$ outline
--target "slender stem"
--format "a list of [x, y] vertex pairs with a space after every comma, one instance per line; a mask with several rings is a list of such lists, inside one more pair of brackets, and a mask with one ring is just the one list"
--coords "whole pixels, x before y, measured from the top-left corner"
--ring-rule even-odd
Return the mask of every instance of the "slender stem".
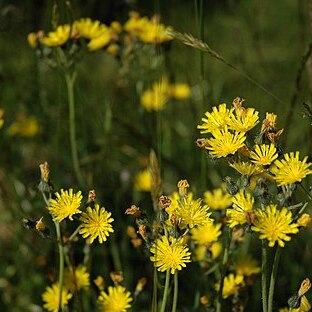
[[310, 193], [302, 184], [301, 182], [300, 185], [303, 190], [307, 195], [310, 201], [311, 199], [312, 201], [312, 197]]
[[70, 142], [72, 158], [73, 165], [76, 177], [80, 186], [83, 186], [83, 180], [82, 175], [80, 170], [78, 154], [77, 146], [76, 141], [77, 141], [76, 136], [75, 112], [75, 110], [74, 86], [76, 77], [76, 72], [72, 73], [74, 74], [66, 73], [65, 74], [65, 78], [66, 82], [68, 99], [69, 111], [69, 118], [70, 138]]
[[174, 275], [174, 288], [173, 299], [172, 312], [176, 312], [177, 308], [178, 296], [178, 271], [177, 269]]
[[267, 248], [266, 244], [264, 240], [262, 240], [262, 300], [263, 312], [267, 312], [268, 303], [267, 300]]
[[62, 295], [63, 287], [64, 267], [64, 251], [62, 242], [61, 231], [59, 222], [54, 221], [56, 230], [57, 238], [59, 253], [59, 276], [58, 280], [59, 286], [59, 310], [62, 311]]
[[158, 281], [157, 274], [157, 270], [154, 266], [153, 286], [153, 290], [152, 307], [152, 312], [158, 312], [157, 299], [157, 287]]
[[170, 274], [170, 270], [167, 270], [166, 273], [165, 286], [163, 296], [160, 312], [165, 312], [165, 311], [167, 300], [169, 290]]
[[73, 240], [76, 236], [81, 228], [81, 225], [79, 225], [69, 238], [68, 240], [69, 242]]
[[278, 246], [276, 250], [276, 251], [273, 264], [270, 280], [269, 292], [268, 303], [268, 312], [272, 312], [273, 306], [273, 301], [274, 291], [277, 273], [278, 268], [281, 254], [281, 250], [282, 250], [280, 246]]

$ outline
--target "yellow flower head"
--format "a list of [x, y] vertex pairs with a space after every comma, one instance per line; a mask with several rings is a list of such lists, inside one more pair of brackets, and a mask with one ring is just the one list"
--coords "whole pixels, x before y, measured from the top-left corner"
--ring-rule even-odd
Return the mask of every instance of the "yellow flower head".
[[270, 168], [271, 173], [273, 173], [275, 180], [278, 186], [292, 184], [297, 182], [301, 182], [303, 178], [312, 173], [312, 170], [308, 168], [312, 165], [312, 163], [307, 163], [307, 155], [301, 162], [299, 159], [299, 151], [295, 152], [292, 152], [284, 154], [284, 159], [280, 160], [276, 160], [273, 164], [272, 168]]
[[[224, 283], [222, 291], [222, 294], [223, 298], [227, 298], [230, 296], [238, 294], [240, 290], [244, 284], [244, 276], [242, 275], [235, 275], [232, 273], [230, 274], [224, 278]], [[220, 287], [220, 283], [217, 283], [216, 286], [216, 290], [218, 291]]]
[[26, 116], [23, 114], [19, 114], [16, 119], [16, 121], [11, 124], [8, 129], [8, 135], [13, 136], [20, 136], [30, 138], [38, 134], [40, 130], [39, 124], [37, 119], [33, 116]]
[[75, 194], [73, 193], [73, 189], [65, 190], [61, 189], [61, 193], [60, 195], [57, 191], [55, 194], [57, 199], [50, 199], [49, 201], [49, 205], [48, 209], [53, 218], [54, 221], [60, 222], [65, 219], [68, 218], [73, 221], [73, 215], [75, 214], [82, 213], [79, 209], [81, 202], [82, 198], [81, 191], [79, 191]]
[[176, 270], [180, 270], [184, 267], [186, 267], [186, 263], [191, 262], [190, 258], [191, 252], [190, 254], [188, 247], [181, 240], [171, 239], [170, 242], [166, 236], [162, 236], [161, 238], [157, 239], [150, 249], [150, 251], [153, 255], [150, 258], [151, 261], [154, 262], [154, 266], [159, 268], [157, 270], [163, 272], [169, 270], [171, 274], [174, 274]]
[[311, 223], [311, 215], [310, 215], [306, 213], [303, 214], [298, 218], [297, 223], [299, 226], [306, 227], [310, 225]]
[[229, 124], [229, 128], [236, 131], [241, 132], [246, 132], [250, 130], [256, 126], [259, 121], [258, 112], [253, 108], [238, 108], [240, 109], [235, 109], [235, 114], [236, 115], [232, 114], [231, 117]]
[[90, 275], [87, 271], [87, 267], [83, 265], [79, 265], [79, 266], [73, 269], [74, 268], [67, 269], [64, 274], [64, 287], [73, 293], [83, 288], [88, 288], [90, 285]]
[[234, 196], [232, 200], [233, 204], [232, 208], [228, 209], [227, 208], [226, 214], [228, 218], [229, 226], [232, 228], [237, 225], [239, 224], [252, 223], [254, 216], [253, 206], [254, 204], [254, 199], [251, 194], [246, 192], [242, 189], [241, 188], [240, 192], [235, 195]]
[[168, 80], [166, 77], [162, 77], [159, 81], [154, 83], [151, 88], [144, 91], [141, 97], [141, 105], [148, 111], [158, 111], [164, 109], [167, 102], [168, 102], [169, 98], [169, 85]]
[[255, 163], [256, 165], [267, 166], [265, 165], [270, 165], [278, 156], [277, 151], [275, 146], [271, 143], [270, 145], [263, 144], [259, 146], [259, 145], [254, 146], [254, 151], [250, 151], [250, 156], [251, 162]]
[[218, 238], [222, 233], [220, 229], [221, 229], [222, 224], [219, 223], [217, 224], [212, 223], [214, 222], [208, 221], [205, 224], [191, 229], [191, 234], [192, 238], [195, 242], [196, 243], [202, 245], [209, 244], [218, 240]]
[[49, 34], [47, 35], [42, 38], [41, 37], [41, 42], [47, 46], [55, 47], [60, 46], [61, 46], [67, 42], [70, 36], [70, 32], [71, 28], [70, 25], [66, 24], [67, 25], [61, 25], [57, 27], [55, 31], [47, 33]]
[[188, 84], [178, 83], [176, 84], [170, 85], [169, 92], [170, 96], [173, 98], [180, 100], [189, 98], [191, 95], [191, 89]]
[[229, 163], [229, 166], [233, 168], [242, 175], [249, 176], [256, 175], [264, 171], [264, 170], [262, 167], [249, 162], [246, 162], [241, 161], [237, 162]]
[[111, 40], [111, 33], [109, 29], [107, 28], [105, 32], [102, 32], [100, 36], [93, 38], [90, 41], [87, 45], [89, 50], [92, 51], [98, 50], [108, 45]]
[[211, 213], [208, 212], [209, 208], [207, 205], [202, 205], [202, 199], [193, 200], [192, 197], [187, 196], [180, 201], [176, 211], [175, 212], [176, 217], [181, 220], [179, 226], [181, 229], [187, 227], [192, 228], [196, 226], [204, 225], [207, 221], [212, 221], [209, 217]]
[[280, 247], [285, 247], [285, 241], [290, 241], [291, 237], [290, 238], [289, 234], [294, 234], [298, 233], [298, 224], [292, 222], [292, 214], [287, 208], [283, 208], [278, 211], [276, 205], [271, 205], [267, 206], [265, 210], [258, 209], [255, 213], [254, 225], [251, 229], [256, 232], [260, 232], [259, 239], [267, 239], [269, 242], [269, 247], [273, 247], [276, 241]]
[[73, 23], [73, 32], [78, 34], [77, 35], [80, 37], [88, 39], [93, 39], [99, 37], [103, 33], [107, 31], [107, 26], [103, 24], [102, 24], [97, 20], [93, 21], [89, 18], [83, 18], [78, 20]]
[[107, 312], [126, 312], [131, 306], [131, 304], [130, 304], [133, 300], [129, 291], [127, 291], [125, 287], [119, 285], [114, 287], [110, 286], [108, 288], [108, 293], [104, 292], [106, 291], [101, 291], [101, 292], [98, 298], [98, 304], [100, 311]]
[[145, 30], [140, 32], [138, 36], [141, 41], [147, 43], [155, 44], [159, 44], [164, 42], [171, 41], [173, 38], [166, 32], [173, 31], [172, 27], [156, 22], [152, 21], [151, 21], [147, 23], [146, 24], [144, 29]]
[[213, 138], [208, 139], [207, 142], [208, 146], [206, 148], [212, 156], [218, 158], [225, 157], [231, 154], [235, 154], [240, 148], [244, 146], [244, 142], [247, 138], [243, 132], [236, 132], [232, 133], [226, 128], [222, 130], [216, 130], [212, 132]]
[[88, 238], [88, 243], [92, 244], [96, 237], [101, 244], [106, 241], [110, 233], [114, 232], [113, 228], [111, 224], [114, 220], [111, 216], [111, 212], [108, 212], [104, 207], [100, 207], [97, 203], [94, 208], [88, 207], [86, 212], [82, 213], [80, 220], [82, 223], [79, 232], [84, 238]]
[[232, 196], [229, 194], [225, 192], [223, 188], [218, 188], [211, 191], [206, 191], [204, 194], [204, 201], [211, 209], [216, 210], [220, 210], [224, 209], [228, 207], [232, 204]]
[[212, 244], [206, 245], [197, 245], [195, 249], [194, 250], [194, 254], [196, 261], [203, 261], [211, 259], [213, 260], [215, 259], [221, 254], [222, 250], [222, 244], [219, 242], [213, 242]]
[[234, 262], [234, 267], [236, 274], [246, 276], [250, 276], [258, 273], [261, 272], [261, 268], [258, 266], [258, 262], [249, 255], [246, 255], [239, 257], [235, 263]]
[[[51, 286], [52, 287], [47, 287], [45, 291], [42, 295], [42, 299], [44, 303], [43, 307], [47, 310], [53, 312], [58, 312], [59, 310], [59, 287], [57, 283], [56, 283]], [[63, 309], [68, 303], [72, 296], [73, 295], [69, 293], [69, 291], [64, 288], [62, 290], [62, 296], [61, 305]]]
[[32, 48], [36, 48], [38, 44], [38, 37], [37, 33], [32, 32], [28, 34], [27, 39], [28, 43]]
[[135, 177], [134, 186], [136, 190], [140, 191], [149, 192], [151, 191], [152, 179], [151, 173], [149, 169], [145, 169], [137, 174]]
[[206, 118], [202, 118], [203, 125], [198, 125], [197, 128], [200, 129], [200, 133], [204, 134], [205, 133], [210, 133], [216, 130], [220, 130], [223, 129], [229, 124], [231, 115], [232, 115], [233, 109], [228, 110], [230, 109], [227, 108], [225, 103], [222, 104], [221, 103], [218, 107], [216, 106], [212, 107], [212, 112], [206, 112], [205, 114]]

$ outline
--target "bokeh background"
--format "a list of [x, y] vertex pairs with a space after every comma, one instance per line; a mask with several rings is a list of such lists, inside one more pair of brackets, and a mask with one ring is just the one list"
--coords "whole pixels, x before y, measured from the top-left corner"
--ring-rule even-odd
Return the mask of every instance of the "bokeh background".
[[[148, 17], [159, 13], [162, 22], [180, 32], [190, 33], [206, 42], [230, 64], [236, 67], [239, 72], [210, 56], [174, 41], [156, 52], [164, 57], [155, 65], [155, 58], [150, 50], [140, 50], [129, 67], [121, 66], [119, 60], [106, 53], [96, 52], [84, 56], [78, 63], [78, 76], [75, 90], [77, 107], [76, 118], [80, 164], [89, 189], [96, 188], [98, 199], [113, 213], [115, 220], [115, 233], [106, 245], [94, 247], [92, 275], [107, 274], [112, 270], [123, 270], [128, 286], [134, 288], [137, 279], [152, 272], [147, 254], [133, 249], [124, 229], [133, 221], [123, 213], [133, 203], [152, 211], [152, 204], [149, 193], [136, 191], [134, 187], [134, 176], [147, 165], [150, 150], [154, 149], [160, 162], [164, 193], [174, 192], [178, 179], [187, 178], [193, 192], [201, 196], [204, 191], [218, 186], [228, 173], [225, 166], [208, 158], [194, 143], [200, 135], [196, 127], [204, 113], [213, 106], [224, 102], [230, 103], [237, 95], [247, 100], [245, 105], [255, 107], [264, 119], [266, 111], [278, 114], [278, 128], [285, 128], [286, 135], [281, 138], [281, 148], [287, 151], [300, 150], [302, 154], [312, 155], [311, 118], [303, 118], [305, 111], [303, 103], [311, 103], [312, 67], [310, 60], [306, 61], [311, 43], [312, 19], [308, 0], [243, 1], [235, 0], [163, 0], [153, 1], [91, 0], [93, 1], [71, 1], [73, 18], [90, 17], [108, 24], [115, 19], [124, 24], [133, 9]], [[41, 311], [41, 295], [49, 279], [57, 270], [57, 255], [54, 243], [24, 228], [21, 222], [22, 218], [49, 218], [37, 186], [40, 179], [39, 164], [48, 161], [51, 167], [51, 177], [56, 190], [71, 187], [78, 190], [70, 155], [66, 88], [63, 76], [40, 59], [28, 44], [26, 38], [29, 32], [41, 29], [48, 31], [51, 27], [53, 1], [1, 1], [0, 2], [0, 106], [5, 112], [5, 122], [0, 134], [0, 311]], [[296, 290], [302, 279], [312, 275], [311, 230], [307, 229], [300, 237], [294, 238], [284, 250], [276, 290], [276, 307], [285, 306], [288, 297]], [[161, 113], [146, 112], [140, 105], [138, 90], [160, 77], [164, 72], [172, 81], [187, 83], [192, 87], [192, 95], [188, 100], [170, 102]], [[198, 286], [200, 271], [195, 265], [190, 268], [192, 279], [186, 274], [181, 277], [181, 293], [190, 295], [180, 296], [185, 305], [192, 306], [195, 296], [192, 291]], [[36, 120], [31, 131], [22, 130], [12, 134], [12, 125], [26, 118]], [[249, 304], [251, 311], [260, 311], [260, 289], [258, 280]], [[146, 291], [133, 311], [143, 311], [152, 299]], [[75, 256], [79, 259], [84, 253], [82, 245]], [[66, 22], [66, 15], [61, 12], [59, 21]], [[254, 246], [255, 255], [260, 256], [259, 246]], [[194, 305], [194, 311], [199, 311], [198, 305]], [[267, 89], [271, 94], [263, 90], [259, 85]], [[88, 188], [81, 191], [87, 194]]]

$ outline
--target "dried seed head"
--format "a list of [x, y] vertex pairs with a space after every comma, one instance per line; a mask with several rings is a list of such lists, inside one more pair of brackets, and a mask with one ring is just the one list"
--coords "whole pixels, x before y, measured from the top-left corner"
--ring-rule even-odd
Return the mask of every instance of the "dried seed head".
[[124, 279], [123, 274], [123, 272], [121, 271], [116, 271], [114, 272], [110, 272], [110, 277], [113, 282], [115, 285], [116, 286], [122, 283]]
[[187, 180], [185, 178], [184, 180], [180, 180], [177, 185], [178, 187], [180, 196], [183, 197], [187, 194], [187, 189], [189, 188], [189, 184]]
[[89, 204], [95, 202], [96, 198], [96, 193], [94, 189], [92, 190], [90, 190], [88, 194], [88, 199], [87, 203]]
[[208, 139], [202, 138], [198, 138], [196, 141], [196, 145], [200, 148], [205, 148], [209, 146]]
[[50, 171], [49, 169], [49, 165], [46, 161], [45, 163], [39, 165], [40, 170], [41, 174], [41, 180], [45, 182], [46, 183], [50, 182], [49, 181], [49, 175]]
[[160, 195], [159, 201], [159, 205], [161, 209], [165, 209], [169, 207], [171, 203], [171, 201], [167, 196], [163, 195], [161, 197]]
[[135, 205], [131, 205], [131, 207], [126, 209], [125, 214], [132, 215], [133, 215], [137, 218], [138, 218], [142, 215], [141, 214], [140, 208]]

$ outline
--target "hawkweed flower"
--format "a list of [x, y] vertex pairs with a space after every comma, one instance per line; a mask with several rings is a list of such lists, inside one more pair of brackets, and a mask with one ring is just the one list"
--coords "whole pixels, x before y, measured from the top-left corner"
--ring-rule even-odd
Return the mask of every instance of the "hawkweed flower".
[[216, 210], [220, 210], [225, 209], [231, 205], [232, 203], [232, 197], [230, 194], [226, 193], [222, 187], [214, 189], [211, 191], [206, 191], [204, 194], [203, 199], [204, 203], [208, 205], [210, 209]]
[[222, 224], [214, 224], [214, 223], [210, 221], [209, 223], [209, 221], [205, 223], [205, 224], [191, 229], [191, 236], [195, 243], [203, 245], [212, 243], [213, 242], [217, 241], [219, 237], [222, 233], [220, 229], [221, 229]]
[[193, 252], [194, 258], [197, 261], [204, 261], [208, 259], [210, 259], [214, 260], [217, 258], [218, 258], [222, 251], [222, 244], [219, 242], [213, 242], [213, 243], [206, 245], [197, 245]]
[[72, 27], [75, 34], [75, 36], [81, 37], [87, 39], [93, 39], [99, 37], [104, 32], [106, 32], [107, 26], [103, 24], [102, 24], [97, 20], [93, 21], [92, 19], [88, 18], [82, 18], [74, 22]]
[[253, 211], [254, 200], [253, 196], [249, 193], [245, 192], [242, 188], [240, 192], [235, 195], [234, 196], [232, 200], [233, 203], [232, 208], [227, 209], [226, 214], [228, 218], [229, 226], [232, 228], [239, 224], [242, 225], [246, 223], [252, 223], [254, 216], [254, 209]]
[[254, 151], [250, 151], [250, 156], [251, 162], [252, 162], [257, 165], [263, 166], [270, 165], [278, 156], [277, 151], [275, 146], [271, 143], [270, 145], [263, 144], [261, 145], [257, 145], [254, 147]]
[[8, 127], [7, 132], [9, 136], [19, 136], [29, 138], [31, 138], [37, 135], [40, 131], [40, 127], [37, 119], [33, 116], [26, 116], [23, 114], [19, 114], [14, 122]]
[[72, 293], [84, 288], [88, 288], [90, 285], [90, 275], [87, 271], [87, 267], [83, 265], [80, 265], [75, 268], [71, 268], [67, 269], [64, 273], [64, 287], [70, 291]]
[[99, 296], [98, 299], [98, 304], [100, 311], [107, 312], [126, 312], [131, 306], [131, 304], [130, 304], [133, 300], [129, 291], [127, 291], [125, 287], [119, 285], [114, 287], [110, 286], [108, 288], [108, 292], [106, 293], [105, 291], [101, 291]]
[[165, 271], [170, 270], [170, 273], [173, 274], [178, 270], [180, 270], [184, 267], [186, 267], [186, 263], [191, 262], [190, 257], [191, 253], [189, 252], [189, 248], [184, 244], [182, 240], [179, 240], [172, 238], [170, 240], [165, 236], [160, 237], [162, 238], [157, 239], [150, 249], [150, 251], [153, 255], [150, 258], [151, 261], [154, 262], [154, 266], [158, 268], [158, 271], [164, 272]]
[[78, 233], [84, 237], [82, 238], [87, 238], [89, 243], [92, 244], [96, 237], [101, 244], [106, 241], [109, 234], [115, 232], [111, 224], [115, 220], [111, 216], [111, 212], [108, 212], [104, 207], [100, 207], [97, 203], [94, 208], [88, 207], [86, 212], [83, 212], [80, 218], [81, 224], [81, 228]]
[[258, 273], [261, 272], [261, 268], [258, 266], [258, 262], [249, 255], [245, 255], [240, 257], [235, 261], [234, 266], [234, 268], [237, 275], [250, 276]]
[[[237, 295], [241, 289], [244, 285], [244, 276], [242, 275], [235, 275], [232, 273], [230, 274], [224, 278], [224, 282], [222, 292], [222, 297], [225, 299], [233, 295]], [[217, 291], [218, 291], [220, 287], [220, 283], [217, 283], [215, 287]]]
[[277, 209], [277, 206], [272, 204], [272, 205], [267, 206], [265, 210], [258, 209], [255, 213], [255, 217], [253, 223], [254, 224], [251, 228], [254, 232], [259, 232], [259, 239], [267, 239], [269, 242], [269, 247], [274, 247], [276, 241], [280, 247], [285, 247], [285, 241], [291, 241], [289, 234], [294, 234], [298, 233], [298, 224], [292, 222], [292, 214], [287, 208], [283, 208], [280, 210]]
[[255, 175], [256, 175], [263, 172], [264, 170], [262, 167], [257, 165], [250, 162], [246, 162], [241, 161], [237, 162], [229, 163], [229, 166], [236, 170], [238, 172], [242, 175], [250, 177], [250, 176]]
[[145, 169], [145, 170], [139, 172], [135, 177], [134, 182], [134, 186], [137, 191], [149, 192], [151, 191], [152, 179], [151, 173], [149, 169]]
[[169, 90], [168, 92], [170, 96], [171, 97], [178, 100], [181, 100], [189, 98], [191, 95], [191, 89], [188, 84], [178, 83], [176, 84], [172, 84], [169, 86]]
[[82, 198], [81, 191], [76, 192], [78, 193], [73, 193], [73, 189], [65, 190], [61, 189], [60, 193], [56, 192], [55, 195], [56, 195], [56, 199], [50, 199], [49, 201], [49, 205], [48, 209], [53, 218], [54, 221], [60, 222], [65, 219], [68, 218], [73, 221], [73, 215], [75, 214], [82, 213], [79, 209], [81, 202]]
[[206, 112], [205, 114], [206, 118], [202, 118], [202, 120], [203, 124], [197, 126], [198, 129], [200, 129], [200, 133], [204, 134], [205, 133], [211, 133], [216, 130], [220, 130], [225, 128], [229, 123], [231, 114], [232, 114], [233, 110], [234, 109], [229, 109], [227, 108], [225, 103], [224, 103], [217, 106], [213, 106], [211, 114], [210, 112]]
[[303, 214], [298, 218], [297, 223], [298, 225], [302, 227], [306, 227], [310, 225], [311, 223], [311, 216], [309, 214], [305, 213]]
[[229, 128], [236, 131], [241, 132], [247, 132], [249, 131], [256, 126], [259, 121], [258, 112], [253, 108], [247, 108], [240, 107], [242, 108], [235, 109], [235, 114], [232, 114], [229, 123]]
[[[51, 285], [51, 287], [47, 287], [45, 291], [42, 295], [42, 299], [44, 303], [43, 307], [47, 310], [53, 312], [58, 312], [59, 310], [59, 287], [57, 283]], [[62, 291], [62, 295], [61, 306], [63, 308], [67, 305], [69, 301], [72, 297], [72, 295], [68, 290], [63, 287]]]
[[233, 133], [228, 130], [228, 128], [225, 128], [221, 130], [216, 130], [212, 132], [213, 138], [208, 139], [207, 142], [208, 146], [206, 148], [212, 156], [218, 158], [225, 157], [231, 154], [235, 154], [240, 148], [244, 146], [244, 143], [246, 139], [245, 133], [241, 132], [235, 132]]
[[67, 24], [65, 25], [60, 25], [57, 27], [55, 31], [47, 33], [49, 34], [40, 39], [43, 44], [47, 46], [54, 47], [61, 46], [67, 42], [70, 37], [70, 34], [71, 26]]
[[303, 178], [312, 173], [312, 170], [308, 168], [312, 165], [312, 163], [307, 162], [308, 157], [306, 155], [302, 161], [299, 160], [299, 151], [295, 152], [292, 152], [284, 154], [284, 159], [275, 161], [270, 169], [271, 173], [274, 175], [274, 179], [279, 186], [296, 183], [297, 182], [301, 182]]

